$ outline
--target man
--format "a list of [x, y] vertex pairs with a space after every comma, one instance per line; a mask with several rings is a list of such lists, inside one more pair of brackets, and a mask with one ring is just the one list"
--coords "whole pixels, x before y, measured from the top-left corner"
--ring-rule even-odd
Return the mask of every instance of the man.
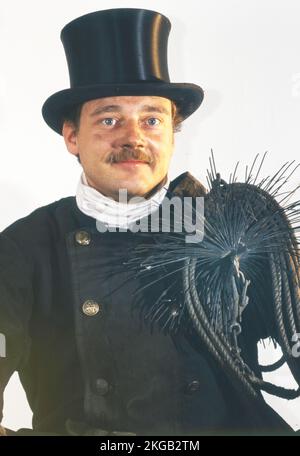
[[[230, 380], [196, 337], [183, 328], [174, 335], [154, 330], [143, 324], [133, 304], [135, 295], [147, 311], [154, 302], [165, 302], [163, 314], [169, 323], [178, 313], [183, 299], [181, 282], [170, 300], [166, 294], [168, 287], [168, 267], [164, 266], [157, 274], [165, 274], [166, 279], [143, 291], [143, 281], [128, 268], [128, 260], [142, 239], [141, 234], [130, 230], [131, 225], [148, 217], [160, 206], [168, 195], [204, 196], [204, 188], [188, 172], [169, 183], [168, 170], [173, 151], [174, 133], [180, 122], [194, 112], [202, 102], [203, 90], [194, 84], [176, 84], [169, 81], [167, 65], [167, 41], [170, 25], [167, 18], [156, 12], [137, 9], [118, 9], [96, 12], [74, 20], [63, 29], [62, 36], [70, 73], [71, 88], [52, 95], [43, 106], [44, 119], [53, 130], [63, 135], [68, 151], [79, 159], [83, 169], [76, 197], [68, 197], [37, 210], [4, 230], [0, 238], [0, 333], [5, 335], [7, 348], [6, 357], [0, 358], [0, 377], [1, 395], [12, 373], [17, 370], [33, 411], [33, 429], [36, 435], [58, 434], [69, 435], [197, 435], [204, 433], [287, 431], [289, 427], [260, 399], [251, 403]], [[257, 362], [256, 342], [251, 340], [248, 361], [254, 370]], [[120, 201], [120, 189], [126, 190], [128, 204]], [[144, 197], [143, 201], [133, 202], [131, 197]], [[96, 221], [108, 229], [100, 231]]]

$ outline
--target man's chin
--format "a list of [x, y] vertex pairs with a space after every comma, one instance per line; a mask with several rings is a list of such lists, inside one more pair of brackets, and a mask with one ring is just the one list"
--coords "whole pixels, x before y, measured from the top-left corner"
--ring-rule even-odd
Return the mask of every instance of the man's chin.
[[146, 195], [152, 190], [147, 187], [146, 188], [127, 186], [129, 187], [124, 186], [120, 186], [118, 190], [118, 196], [119, 194], [121, 200], [123, 201], [126, 196], [128, 200], [129, 199], [136, 197], [141, 197], [146, 198]]

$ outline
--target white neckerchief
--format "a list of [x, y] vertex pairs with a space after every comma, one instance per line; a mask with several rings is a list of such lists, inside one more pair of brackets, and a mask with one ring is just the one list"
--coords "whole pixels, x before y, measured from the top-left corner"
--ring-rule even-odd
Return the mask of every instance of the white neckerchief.
[[84, 172], [82, 172], [77, 188], [76, 199], [78, 208], [85, 214], [101, 222], [107, 227], [115, 227], [128, 229], [130, 224], [148, 215], [156, 210], [162, 202], [167, 192], [170, 182], [168, 177], [165, 184], [152, 196], [139, 202], [126, 204], [127, 203], [118, 202], [104, 195], [95, 189], [89, 186]]

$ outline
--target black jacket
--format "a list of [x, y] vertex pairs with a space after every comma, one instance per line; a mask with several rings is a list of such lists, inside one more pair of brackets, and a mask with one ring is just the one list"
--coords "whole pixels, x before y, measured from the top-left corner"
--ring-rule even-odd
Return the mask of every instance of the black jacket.
[[[83, 421], [90, 426], [109, 430], [133, 432], [139, 435], [195, 435], [203, 433], [285, 431], [290, 428], [262, 399], [252, 407], [248, 407], [241, 396], [211, 357], [197, 342], [179, 333], [177, 347], [172, 337], [155, 330], [152, 334], [142, 323], [132, 306], [132, 296], [141, 283], [123, 264], [139, 240], [139, 233], [98, 233], [94, 220], [82, 213], [77, 207], [75, 197], [68, 197], [38, 209], [28, 216], [19, 220], [3, 231], [0, 237], [0, 332], [6, 336], [7, 356], [0, 359], [0, 403], [7, 383], [14, 370], [18, 371], [33, 413], [33, 428], [40, 432], [67, 433], [65, 425], [67, 419]], [[99, 311], [94, 316], [83, 313], [83, 304], [90, 300], [98, 305]], [[247, 353], [253, 364], [257, 363], [256, 341], [252, 342]], [[145, 290], [146, 299], [154, 299], [165, 285], [154, 285], [152, 294]], [[90, 237], [89, 244], [79, 243], [76, 234], [84, 230]], [[188, 175], [182, 175], [172, 183], [173, 187]]]

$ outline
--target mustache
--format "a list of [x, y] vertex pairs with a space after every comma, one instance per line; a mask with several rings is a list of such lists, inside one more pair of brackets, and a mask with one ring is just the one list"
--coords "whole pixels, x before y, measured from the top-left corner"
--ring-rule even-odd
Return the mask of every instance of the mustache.
[[150, 164], [151, 165], [155, 164], [155, 158], [151, 155], [144, 151], [143, 150], [126, 147], [124, 147], [124, 148], [117, 152], [111, 152], [107, 158], [106, 162], [111, 163], [117, 163], [122, 161], [131, 160], [137, 160], [146, 162]]

